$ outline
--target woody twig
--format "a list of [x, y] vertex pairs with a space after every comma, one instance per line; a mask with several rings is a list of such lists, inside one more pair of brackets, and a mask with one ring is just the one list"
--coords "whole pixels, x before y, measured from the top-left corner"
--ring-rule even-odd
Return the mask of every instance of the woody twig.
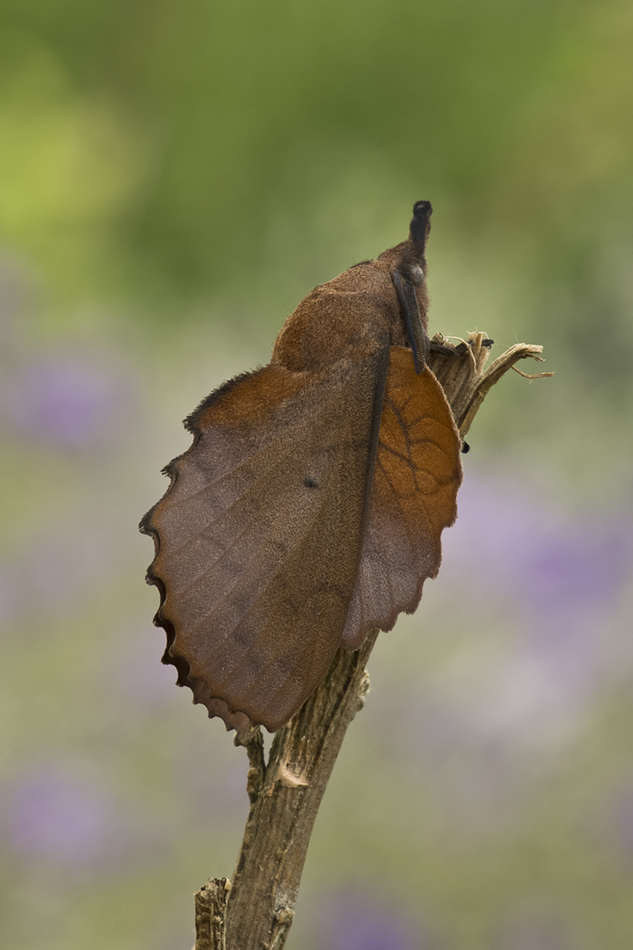
[[[374, 631], [355, 653], [340, 648], [326, 677], [292, 720], [275, 734], [268, 762], [264, 758], [262, 733], [259, 727], [237, 737], [236, 743], [246, 746], [250, 763], [248, 786], [250, 810], [232, 884], [224, 879], [212, 879], [196, 895], [196, 950], [282, 950], [294, 916], [294, 908], [315, 818], [339, 751], [351, 721], [364, 704], [370, 681], [365, 666], [378, 635]], [[488, 391], [518, 362], [525, 359], [541, 361], [542, 346], [517, 343], [488, 366], [491, 343], [483, 333], [473, 333], [455, 346], [438, 334], [428, 363], [443, 387], [462, 437], [466, 435]], [[552, 373], [520, 374], [533, 380]]]

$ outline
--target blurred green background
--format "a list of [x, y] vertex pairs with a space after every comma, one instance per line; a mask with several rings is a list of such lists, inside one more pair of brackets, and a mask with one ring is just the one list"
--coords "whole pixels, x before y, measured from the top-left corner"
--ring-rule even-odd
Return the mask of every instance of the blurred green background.
[[490, 396], [471, 431], [458, 524], [445, 534], [443, 569], [414, 616], [380, 639], [370, 665], [373, 687], [365, 710], [352, 726], [317, 822], [288, 948], [354, 950], [628, 950], [633, 944], [633, 667], [632, 272], [633, 226], [633, 6], [625, 1], [365, 0], [180, 1], [0, 0], [0, 487], [0, 613], [2, 620], [0, 787], [0, 943], [11, 950], [189, 950], [193, 942], [193, 891], [212, 875], [231, 875], [247, 810], [245, 755], [160, 664], [164, 635], [150, 625], [158, 594], [142, 583], [152, 546], [135, 525], [166, 488], [159, 469], [190, 442], [179, 421], [220, 381], [266, 360], [283, 319], [314, 285], [405, 238], [413, 201], [430, 197], [435, 208], [430, 246], [431, 330], [460, 335], [482, 328], [503, 348], [519, 340], [543, 344], [552, 379], [529, 383], [512, 373]]

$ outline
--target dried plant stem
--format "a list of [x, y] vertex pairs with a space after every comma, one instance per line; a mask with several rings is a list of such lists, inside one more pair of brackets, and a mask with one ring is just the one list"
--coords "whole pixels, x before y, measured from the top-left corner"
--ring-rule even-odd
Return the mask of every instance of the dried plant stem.
[[[305, 859], [316, 815], [348, 726], [362, 706], [370, 684], [365, 666], [378, 634], [374, 631], [354, 654], [340, 648], [327, 675], [293, 720], [275, 734], [268, 763], [265, 762], [261, 730], [257, 728], [236, 738], [236, 743], [246, 746], [250, 762], [247, 789], [251, 805], [232, 886], [224, 879], [212, 879], [196, 895], [196, 950], [282, 950], [294, 916], [294, 908]], [[474, 333], [453, 356], [446, 353], [448, 342], [438, 334], [433, 340], [444, 347], [431, 353], [430, 366], [443, 386], [462, 436], [467, 432], [485, 396], [496, 382], [522, 358], [541, 360], [542, 347], [520, 343], [512, 347], [485, 369], [490, 351], [483, 333]]]
[[196, 950], [225, 950], [225, 918], [226, 904], [231, 885], [226, 878], [218, 879], [210, 879], [195, 895]]

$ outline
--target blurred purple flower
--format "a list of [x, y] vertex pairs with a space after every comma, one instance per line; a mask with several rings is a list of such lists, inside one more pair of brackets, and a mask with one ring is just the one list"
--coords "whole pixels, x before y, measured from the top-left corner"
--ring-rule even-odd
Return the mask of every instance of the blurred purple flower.
[[377, 901], [352, 891], [324, 899], [316, 927], [319, 945], [326, 947], [330, 950], [429, 950], [431, 944], [412, 925], [404, 916], [393, 909], [384, 907]]
[[566, 520], [542, 498], [533, 496], [519, 478], [505, 479], [488, 475], [484, 479], [471, 472], [460, 493], [459, 517], [455, 527], [445, 537], [445, 565], [454, 565], [448, 570], [467, 574], [486, 587], [509, 588], [532, 609], [547, 614], [572, 605], [578, 615], [589, 605], [604, 605], [609, 603], [633, 567], [633, 515], [620, 511], [604, 521], [588, 518], [577, 521]]
[[599, 519], [586, 515], [572, 520], [530, 491], [520, 478], [505, 480], [492, 473], [483, 479], [470, 472], [460, 496], [460, 515], [455, 527], [445, 534], [444, 561], [440, 582], [451, 601], [451, 611], [463, 604], [465, 631], [493, 613], [493, 627], [514, 631], [503, 649], [486, 655], [486, 662], [466, 653], [464, 667], [447, 668], [446, 675], [422, 675], [407, 692], [401, 689], [388, 701], [373, 697], [375, 731], [384, 737], [386, 755], [405, 748], [409, 756], [413, 748], [422, 763], [421, 781], [431, 771], [440, 787], [443, 802], [471, 824], [486, 828], [491, 820], [504, 822], [525, 799], [544, 764], [557, 761], [557, 750], [579, 733], [589, 702], [606, 680], [631, 671], [631, 653], [617, 643], [618, 600], [633, 566], [633, 535], [630, 509], [623, 505]]
[[126, 394], [122, 388], [120, 379], [99, 361], [74, 354], [44, 357], [23, 367], [6, 386], [2, 394], [3, 414], [12, 428], [28, 437], [44, 440], [66, 448], [78, 448], [102, 439], [114, 421], [122, 416]]
[[446, 574], [462, 587], [479, 594], [489, 603], [494, 595], [511, 594], [517, 605], [524, 632], [524, 646], [532, 656], [540, 655], [553, 667], [562, 663], [569, 681], [575, 680], [584, 687], [591, 680], [603, 647], [602, 631], [619, 593], [633, 569], [633, 518], [630, 511], [620, 510], [600, 521], [588, 517], [578, 520], [566, 519], [543, 499], [531, 494], [519, 478], [505, 479], [488, 475], [485, 481], [471, 473], [460, 496], [460, 516], [445, 545]]
[[90, 781], [81, 779], [57, 766], [43, 765], [22, 775], [3, 798], [2, 809], [3, 838], [15, 855], [32, 864], [37, 863], [76, 873], [91, 871], [112, 871], [140, 862], [154, 864], [169, 857], [171, 844], [169, 833], [159, 820], [153, 821], [145, 809], [140, 812], [121, 803]]
[[112, 804], [101, 792], [80, 781], [63, 775], [55, 769], [44, 768], [24, 777], [14, 788], [6, 809], [6, 831], [10, 847], [23, 858], [46, 860], [59, 865], [77, 868], [88, 868], [100, 864], [110, 851], [116, 821]]

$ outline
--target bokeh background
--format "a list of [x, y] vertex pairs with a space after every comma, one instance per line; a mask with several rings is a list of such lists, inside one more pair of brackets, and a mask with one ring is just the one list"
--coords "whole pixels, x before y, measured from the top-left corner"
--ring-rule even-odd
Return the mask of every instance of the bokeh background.
[[632, 430], [633, 9], [627, 0], [318, 0], [109, 0], [0, 0], [0, 487], [1, 741], [0, 752], [0, 944], [14, 950], [189, 950], [193, 942], [193, 891], [212, 875], [231, 875], [247, 810], [245, 755], [160, 664], [164, 635], [150, 625], [158, 593], [142, 583], [152, 546], [135, 525], [167, 487], [159, 469], [190, 443], [180, 421], [211, 389], [235, 373], [267, 361], [280, 324], [312, 286], [404, 239], [414, 199], [431, 198], [435, 209], [429, 251], [432, 330], [460, 336], [480, 328], [496, 340], [496, 353], [518, 340], [543, 344], [552, 379], [529, 382], [512, 373], [490, 396], [471, 431], [458, 524], [445, 534], [443, 572], [426, 590], [420, 610], [381, 639], [371, 661], [372, 693], [348, 736], [316, 825], [289, 948], [354, 950], [628, 950], [633, 944], [633, 509]]

